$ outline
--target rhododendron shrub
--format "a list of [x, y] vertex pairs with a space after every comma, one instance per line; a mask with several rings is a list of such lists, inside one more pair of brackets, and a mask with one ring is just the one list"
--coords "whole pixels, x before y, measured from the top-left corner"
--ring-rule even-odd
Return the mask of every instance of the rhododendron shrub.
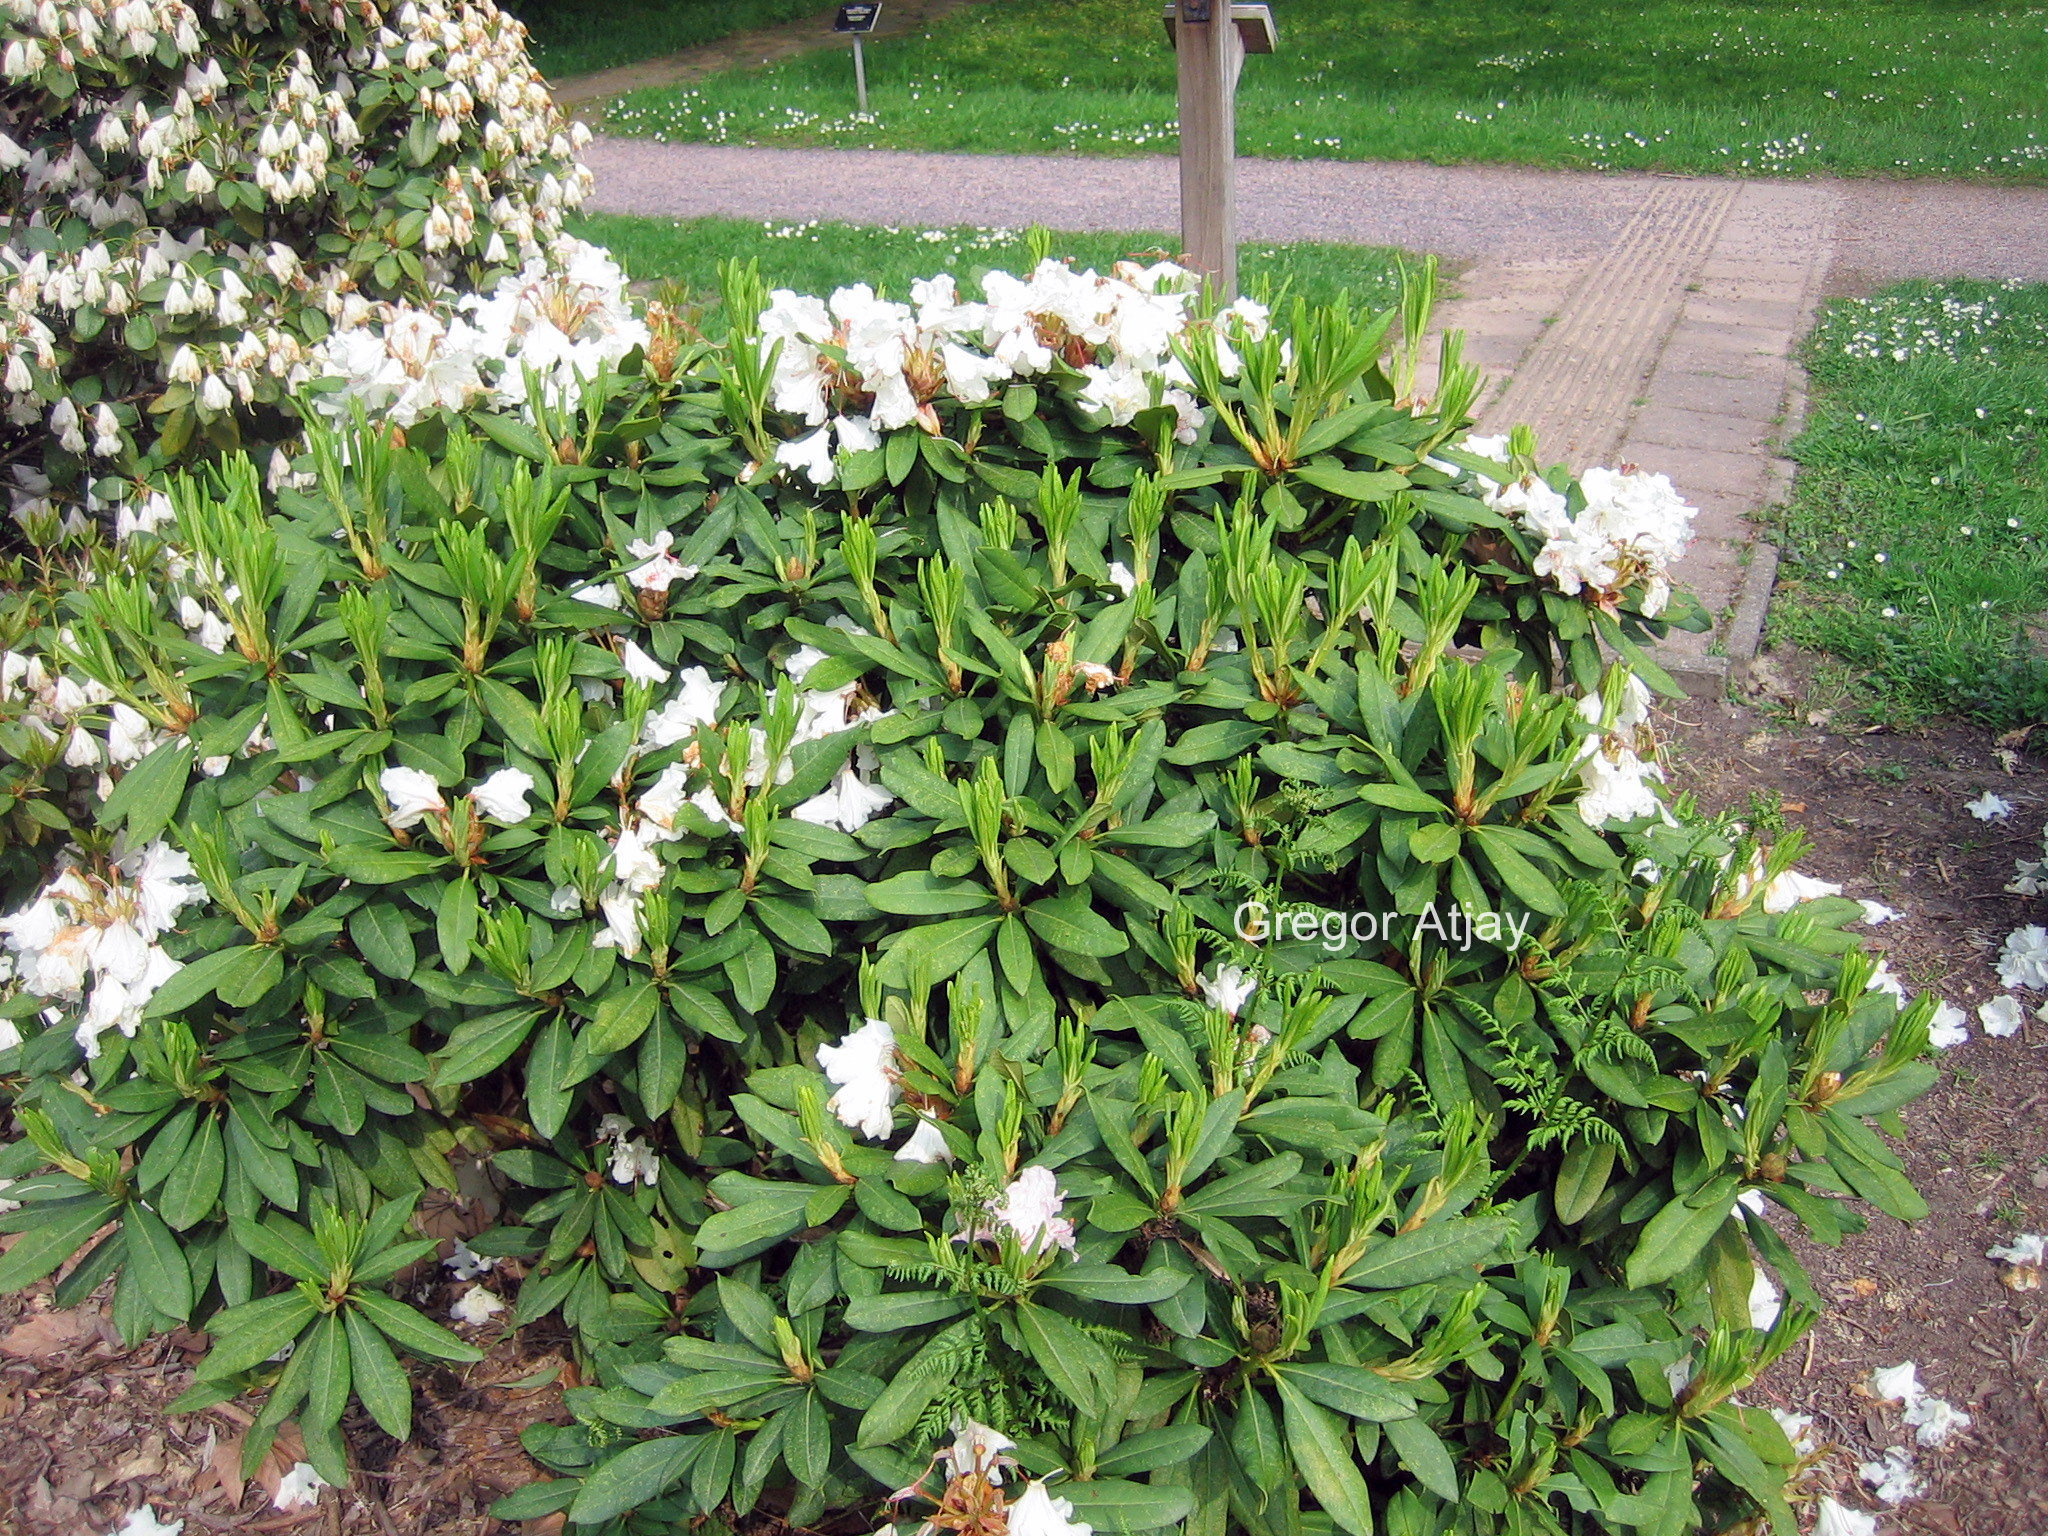
[[[0, 96], [0, 389], [16, 517], [72, 516], [119, 505], [150, 521], [145, 479], [166, 463], [243, 444], [262, 449], [295, 433], [291, 396], [315, 379], [354, 367], [360, 331], [380, 332], [396, 318], [393, 301], [433, 311], [520, 273], [528, 281], [559, 265], [549, 248], [589, 182], [573, 155], [584, 130], [559, 116], [524, 51], [524, 29], [487, 0], [355, 0], [265, 6], [161, 0], [5, 0]], [[441, 373], [436, 403], [462, 403], [429, 337], [409, 333], [392, 347], [414, 378]]]
[[[169, 485], [169, 519], [104, 551], [93, 581], [52, 586], [0, 670], [23, 796], [69, 847], [0, 927], [15, 978], [0, 1014], [0, 1082], [26, 1135], [2, 1150], [1, 1288], [64, 1273], [60, 1303], [109, 1283], [123, 1336], [197, 1325], [213, 1340], [181, 1409], [254, 1393], [251, 1457], [291, 1419], [322, 1477], [349, 1476], [348, 1402], [395, 1436], [412, 1426], [405, 1358], [471, 1359], [484, 1331], [560, 1314], [579, 1356], [572, 1419], [525, 1437], [552, 1476], [497, 1506], [594, 1530], [803, 1528], [1083, 1536], [1089, 1531], [1709, 1531], [1759, 1517], [1788, 1532], [1794, 1448], [1737, 1394], [1812, 1321], [1791, 1232], [1837, 1241], [1863, 1221], [1849, 1195], [1906, 1219], [1922, 1209], [1879, 1131], [1924, 1087], [1929, 998], [1906, 1008], [1856, 945], [1860, 904], [1784, 879], [1795, 855], [1664, 800], [1641, 650], [1676, 612], [1665, 489], [1620, 475], [1590, 484], [1463, 435], [1473, 380], [1451, 361], [1437, 402], [1406, 399], [1383, 355], [1393, 319], [1293, 306], [1203, 312], [1177, 268], [1082, 274], [1054, 262], [1025, 277], [806, 299], [727, 272], [731, 337], [713, 345], [654, 310], [624, 351], [542, 298], [568, 371], [479, 369], [462, 412], [370, 366], [318, 392], [327, 406], [276, 486], [246, 457]], [[452, 1295], [415, 1214], [430, 1189], [468, 1202]]]

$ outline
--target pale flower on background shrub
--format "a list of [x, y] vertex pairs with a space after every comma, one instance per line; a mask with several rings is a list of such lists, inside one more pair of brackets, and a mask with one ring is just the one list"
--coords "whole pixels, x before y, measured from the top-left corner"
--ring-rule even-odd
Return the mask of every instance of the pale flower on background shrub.
[[[488, 0], [369, 0], [345, 6], [191, 6], [180, 0], [5, 1], [9, 43], [0, 62], [12, 105], [0, 141], [0, 408], [29, 455], [15, 464], [15, 516], [78, 515], [148, 494], [133, 477], [202, 444], [220, 447], [292, 437], [291, 395], [338, 366], [374, 385], [397, 421], [423, 400], [459, 406], [475, 388], [474, 372], [433, 314], [481, 286], [459, 323], [506, 345], [552, 381], [618, 341], [549, 335], [532, 320], [557, 280], [584, 290], [589, 248], [553, 244], [591, 180], [575, 156], [588, 131], [560, 116], [525, 52], [524, 28]], [[636, 322], [622, 312], [602, 320], [626, 338]], [[345, 231], [351, 245], [338, 255], [319, 241]]]

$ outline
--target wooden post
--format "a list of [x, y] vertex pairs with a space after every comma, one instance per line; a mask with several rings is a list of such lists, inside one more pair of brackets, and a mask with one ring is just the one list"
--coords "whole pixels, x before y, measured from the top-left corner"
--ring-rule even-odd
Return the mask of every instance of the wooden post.
[[862, 37], [856, 32], [853, 36], [853, 57], [856, 77], [858, 110], [862, 115], [868, 112], [868, 96], [865, 70]]
[[1207, 274], [1219, 300], [1229, 302], [1237, 293], [1237, 259], [1235, 235], [1235, 89], [1243, 55], [1229, 0], [1178, 0], [1176, 42], [1178, 61], [1182, 242], [1192, 265]]

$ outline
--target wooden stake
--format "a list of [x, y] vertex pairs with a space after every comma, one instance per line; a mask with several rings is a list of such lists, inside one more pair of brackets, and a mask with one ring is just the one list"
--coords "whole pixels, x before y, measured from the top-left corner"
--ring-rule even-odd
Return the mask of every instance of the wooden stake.
[[1235, 190], [1235, 89], [1244, 54], [1230, 12], [1230, 0], [1180, 0], [1176, 39], [1178, 62], [1182, 242], [1192, 265], [1207, 274], [1219, 300], [1227, 303], [1237, 295], [1237, 271], [1234, 210]]
[[868, 110], [868, 94], [861, 34], [856, 33], [853, 37], [853, 56], [856, 76], [858, 109], [861, 114], [866, 114]]

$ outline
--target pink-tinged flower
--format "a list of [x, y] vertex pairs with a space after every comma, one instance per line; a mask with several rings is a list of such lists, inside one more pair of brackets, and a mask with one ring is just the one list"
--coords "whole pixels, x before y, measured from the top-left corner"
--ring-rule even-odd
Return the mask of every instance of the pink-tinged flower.
[[998, 1199], [989, 1202], [987, 1208], [999, 1228], [1013, 1232], [1025, 1254], [1036, 1254], [1057, 1247], [1073, 1252], [1076, 1238], [1074, 1222], [1060, 1214], [1065, 1203], [1053, 1170], [1035, 1165], [1024, 1168]]

